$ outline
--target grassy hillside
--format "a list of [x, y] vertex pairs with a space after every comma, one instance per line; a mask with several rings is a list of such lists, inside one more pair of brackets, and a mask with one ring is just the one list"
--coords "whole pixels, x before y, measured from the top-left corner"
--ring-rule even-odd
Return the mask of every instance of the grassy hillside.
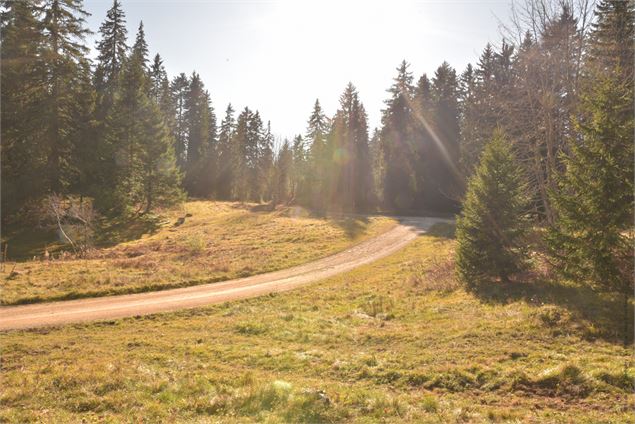
[[344, 249], [352, 244], [385, 231], [395, 224], [390, 218], [320, 218], [311, 216], [302, 208], [285, 208], [270, 212], [258, 211], [258, 205], [199, 201], [185, 204], [185, 211], [190, 215], [180, 227], [174, 225], [184, 213], [182, 209], [168, 211], [160, 222], [145, 226], [144, 230], [125, 228], [129, 232], [137, 232], [140, 238], [90, 252], [88, 257], [79, 259], [70, 256], [48, 261], [38, 259], [6, 265], [0, 281], [0, 301], [4, 304], [11, 304], [136, 292], [186, 286], [219, 281], [282, 269], [320, 258]]
[[621, 347], [618, 298], [604, 297], [582, 289], [543, 283], [469, 294], [457, 286], [452, 277], [452, 240], [437, 236], [422, 236], [399, 253], [354, 271], [293, 292], [176, 313], [37, 331], [3, 333], [0, 341], [3, 347], [2, 381], [4, 389], [0, 397], [0, 418], [9, 422], [133, 421], [230, 422], [523, 422], [629, 422], [633, 406], [632, 379], [635, 374], [628, 349]]

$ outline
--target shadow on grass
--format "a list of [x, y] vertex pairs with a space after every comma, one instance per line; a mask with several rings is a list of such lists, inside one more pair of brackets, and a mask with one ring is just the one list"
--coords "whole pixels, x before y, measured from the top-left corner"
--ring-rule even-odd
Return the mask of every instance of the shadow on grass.
[[[562, 283], [533, 275], [524, 279], [532, 282], [517, 282], [506, 285], [500, 284], [490, 284], [472, 288], [469, 290], [485, 303], [493, 303], [504, 304], [521, 300], [533, 305], [548, 307], [538, 312], [537, 318], [554, 333], [561, 334], [570, 329], [579, 330], [584, 337], [591, 340], [599, 339], [613, 343], [624, 343], [625, 323], [624, 295], [616, 292], [610, 293], [596, 291], [585, 285], [576, 285], [572, 283]], [[633, 298], [629, 295], [627, 309], [627, 321], [626, 335], [628, 344], [633, 344]], [[549, 305], [556, 307], [550, 310]]]
[[147, 215], [128, 217], [123, 217], [105, 220], [99, 223], [99, 227], [96, 232], [98, 235], [95, 241], [95, 245], [101, 247], [109, 247], [124, 242], [138, 239], [145, 234], [153, 234], [157, 232], [162, 224], [162, 217], [155, 215], [147, 214]]

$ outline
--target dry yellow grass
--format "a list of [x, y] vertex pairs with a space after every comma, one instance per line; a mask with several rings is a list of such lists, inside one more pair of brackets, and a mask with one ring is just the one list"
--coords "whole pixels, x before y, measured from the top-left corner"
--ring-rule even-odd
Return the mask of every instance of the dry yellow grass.
[[279, 423], [316, 422], [517, 423], [566, 423], [631, 422], [633, 409], [631, 348], [623, 349], [619, 337], [619, 300], [576, 287], [535, 282], [512, 287], [494, 287], [490, 293], [467, 293], [451, 281], [452, 240], [424, 235], [403, 250], [380, 261], [296, 291], [188, 311], [36, 331], [17, 331], [0, 334], [3, 350], [0, 422], [262, 422]]
[[[344, 249], [353, 244], [385, 231], [395, 224], [390, 218], [321, 218], [311, 216], [302, 208], [288, 208], [258, 212], [258, 205], [203, 201], [193, 201], [185, 204], [185, 210], [166, 211], [164, 222], [154, 233], [144, 235], [139, 239], [92, 252], [89, 258], [26, 261], [17, 264], [13, 276], [8, 275], [14, 265], [8, 264], [2, 277], [0, 301], [4, 304], [11, 304], [146, 291], [214, 282], [282, 269], [320, 258]], [[192, 215], [180, 226], [173, 225], [184, 212]]]

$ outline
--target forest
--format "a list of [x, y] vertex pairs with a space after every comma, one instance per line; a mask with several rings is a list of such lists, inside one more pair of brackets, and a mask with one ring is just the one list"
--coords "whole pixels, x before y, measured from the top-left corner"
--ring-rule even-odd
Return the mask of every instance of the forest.
[[[413, 75], [406, 60], [398, 65], [392, 86], [388, 88], [380, 128], [370, 129], [364, 105], [353, 82], [346, 84], [334, 116], [327, 116], [316, 99], [304, 133], [281, 141], [274, 138], [271, 123], [249, 106], [237, 112], [229, 103], [220, 114], [213, 103], [213, 97], [197, 72], [168, 77], [160, 54], [151, 56], [142, 21], [134, 38], [127, 35], [125, 10], [119, 0], [114, 1], [98, 31], [97, 58], [90, 60], [84, 9], [81, 0], [3, 1], [1, 23], [2, 46], [2, 224], [4, 229], [40, 222], [42, 213], [56, 203], [57, 219], [72, 209], [108, 217], [134, 217], [183, 201], [186, 197], [303, 205], [317, 211], [461, 214], [457, 226], [459, 273], [475, 281], [490, 274], [504, 280], [520, 269], [529, 251], [543, 252], [561, 273], [612, 288], [631, 287], [633, 226], [633, 2], [602, 0], [594, 7], [589, 1], [528, 2], [512, 9], [512, 23], [503, 29], [501, 44], [484, 46], [478, 62], [459, 72], [445, 61], [432, 74]], [[80, 212], [68, 219], [86, 219]]]

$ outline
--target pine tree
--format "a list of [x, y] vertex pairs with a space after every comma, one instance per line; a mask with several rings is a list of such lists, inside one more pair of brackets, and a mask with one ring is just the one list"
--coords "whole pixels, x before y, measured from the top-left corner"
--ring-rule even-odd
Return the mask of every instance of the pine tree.
[[506, 283], [513, 274], [524, 268], [526, 262], [527, 250], [525, 236], [528, 230], [528, 222], [525, 214], [528, 206], [524, 178], [512, 151], [511, 145], [498, 130], [486, 147], [481, 157], [479, 166], [469, 182], [461, 215], [457, 221], [456, 238], [457, 242], [456, 269], [458, 277], [471, 288], [498, 280]]
[[2, 217], [4, 221], [31, 200], [39, 198], [45, 191], [46, 185], [42, 183], [42, 177], [45, 173], [46, 155], [46, 140], [43, 130], [46, 126], [44, 103], [47, 94], [41, 57], [43, 38], [41, 28], [36, 18], [37, 9], [33, 2], [23, 1], [3, 1], [1, 5], [0, 22], [0, 38], [2, 42], [0, 66], [0, 84], [2, 88], [1, 127], [2, 148], [1, 152], [2, 174], [1, 178], [2, 210]]
[[633, 272], [632, 250], [634, 241], [632, 229], [634, 211], [633, 188], [634, 173], [633, 166], [633, 136], [634, 128], [632, 91], [625, 82], [613, 74], [598, 70], [586, 84], [580, 107], [581, 117], [577, 125], [582, 140], [570, 144], [570, 153], [563, 158], [566, 171], [559, 180], [559, 188], [551, 193], [557, 218], [549, 234], [548, 240], [557, 271], [567, 278], [572, 278], [604, 289], [630, 291]]

